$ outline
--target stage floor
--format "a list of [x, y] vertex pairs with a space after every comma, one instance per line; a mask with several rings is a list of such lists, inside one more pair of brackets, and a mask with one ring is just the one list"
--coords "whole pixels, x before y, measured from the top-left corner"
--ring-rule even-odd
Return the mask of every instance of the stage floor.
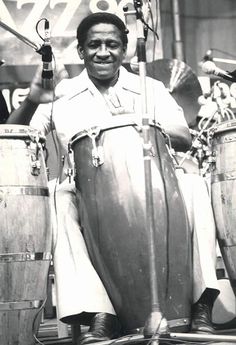
[[58, 328], [58, 324], [56, 319], [45, 319], [41, 324], [39, 329], [38, 336], [37, 336], [39, 341], [44, 345], [65, 345], [71, 345], [73, 344], [72, 340], [71, 327], [69, 326], [66, 327], [66, 330], [64, 330], [64, 333], [68, 333], [68, 335], [66, 334], [59, 337], [60, 330]]
[[[58, 329], [58, 324], [56, 319], [45, 319], [41, 324], [38, 335], [39, 344], [46, 345], [74, 345], [72, 338], [71, 326], [66, 326], [66, 331], [64, 328], [65, 333], [69, 333], [65, 336], [59, 337], [58, 334], [61, 330]], [[176, 344], [181, 345], [185, 345], [189, 344], [194, 345], [204, 345], [208, 344], [215, 345], [236, 345], [236, 327], [231, 329], [217, 331], [216, 337], [221, 336], [219, 340], [214, 339], [210, 339], [200, 340], [202, 339], [194, 340], [186, 339], [182, 340], [178, 339], [170, 338], [164, 342], [159, 340], [159, 344], [165, 344], [172, 345]], [[150, 345], [150, 340], [141, 340], [137, 338], [137, 341], [133, 340], [124, 342], [119, 339], [115, 339], [111, 342], [101, 342], [96, 344], [105, 345], [109, 344], [116, 345], [130, 344], [137, 345], [135, 344], [144, 345]], [[87, 331], [87, 327], [81, 326], [81, 333]], [[230, 341], [228, 337], [235, 337], [235, 341]], [[153, 344], [157, 345], [157, 342], [154, 341]], [[225, 337], [225, 340], [221, 339]], [[170, 333], [173, 335], [174, 333]]]

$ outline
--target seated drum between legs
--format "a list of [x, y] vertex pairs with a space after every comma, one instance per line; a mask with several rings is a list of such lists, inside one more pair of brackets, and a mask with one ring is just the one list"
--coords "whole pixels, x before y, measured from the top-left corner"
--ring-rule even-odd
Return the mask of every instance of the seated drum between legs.
[[[96, 138], [92, 138], [84, 131], [74, 136], [71, 141], [76, 169], [75, 179], [79, 197], [79, 208], [81, 223], [87, 245], [92, 261], [106, 288], [121, 323], [124, 332], [143, 327], [151, 311], [150, 288], [150, 277], [148, 243], [148, 233], [146, 227], [146, 210], [142, 136], [135, 124], [102, 129], [96, 132]], [[190, 322], [190, 310], [192, 290], [191, 238], [185, 209], [170, 156], [163, 136], [158, 128], [151, 126], [152, 157], [151, 161], [152, 171], [152, 187], [154, 207], [156, 254], [157, 253], [156, 263], [161, 309], [168, 322], [170, 329], [187, 330]], [[94, 164], [94, 149], [98, 155], [96, 162], [101, 164]]]

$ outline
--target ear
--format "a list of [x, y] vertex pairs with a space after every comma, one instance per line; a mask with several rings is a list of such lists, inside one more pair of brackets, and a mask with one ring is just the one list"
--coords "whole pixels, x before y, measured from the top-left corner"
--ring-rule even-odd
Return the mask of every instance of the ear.
[[82, 47], [81, 46], [77, 46], [77, 48], [78, 54], [81, 60], [85, 59], [84, 58], [84, 52]]
[[127, 53], [127, 45], [123, 47], [123, 59], [126, 57]]

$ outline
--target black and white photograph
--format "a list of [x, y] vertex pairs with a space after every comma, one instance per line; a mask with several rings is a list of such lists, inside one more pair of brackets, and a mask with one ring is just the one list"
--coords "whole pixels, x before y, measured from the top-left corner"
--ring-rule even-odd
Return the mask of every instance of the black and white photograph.
[[236, 181], [236, 5], [236, 0], [0, 0], [0, 299], [0, 345], [217, 345], [236, 344]]

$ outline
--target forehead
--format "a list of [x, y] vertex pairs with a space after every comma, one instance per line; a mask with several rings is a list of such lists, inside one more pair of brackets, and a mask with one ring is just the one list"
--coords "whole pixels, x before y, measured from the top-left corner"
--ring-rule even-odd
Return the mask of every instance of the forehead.
[[119, 29], [113, 24], [107, 23], [101, 23], [93, 25], [88, 31], [87, 34], [86, 41], [88, 41], [96, 39], [105, 39], [109, 38], [110, 39], [121, 40], [121, 33]]

